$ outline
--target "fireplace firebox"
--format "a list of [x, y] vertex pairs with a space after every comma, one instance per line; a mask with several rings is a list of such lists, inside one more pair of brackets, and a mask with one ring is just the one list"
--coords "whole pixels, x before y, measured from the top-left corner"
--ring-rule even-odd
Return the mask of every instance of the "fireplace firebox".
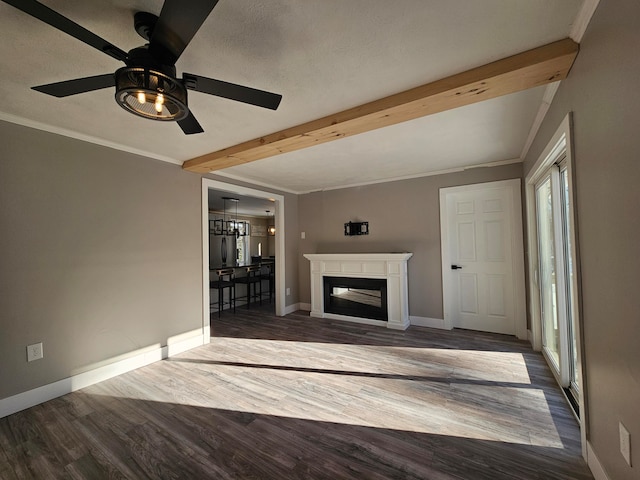
[[386, 321], [388, 320], [387, 297], [387, 280], [383, 279], [323, 276], [324, 310], [328, 313]]

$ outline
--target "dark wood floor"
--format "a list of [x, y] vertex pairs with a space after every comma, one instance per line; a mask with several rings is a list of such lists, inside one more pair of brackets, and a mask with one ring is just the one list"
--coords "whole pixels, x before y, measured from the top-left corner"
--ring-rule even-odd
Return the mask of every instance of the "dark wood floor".
[[541, 356], [522, 343], [506, 336], [459, 331], [450, 332], [414, 327], [402, 332], [350, 323], [311, 319], [304, 311], [281, 318], [270, 315], [266, 309], [239, 309], [237, 314], [212, 315], [212, 343], [62, 397], [0, 420], [0, 478], [261, 479], [317, 478], [322, 479], [593, 479], [580, 455], [579, 428]]

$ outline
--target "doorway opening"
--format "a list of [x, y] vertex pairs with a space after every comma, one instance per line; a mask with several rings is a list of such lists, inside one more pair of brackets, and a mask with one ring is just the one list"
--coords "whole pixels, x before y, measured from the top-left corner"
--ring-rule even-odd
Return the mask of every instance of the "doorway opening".
[[[238, 262], [239, 257], [246, 264], [248, 259], [252, 260], [252, 245], [256, 248], [260, 247], [261, 255], [267, 255], [266, 240], [274, 241], [273, 258], [275, 309], [275, 314], [279, 316], [285, 316], [285, 289], [284, 206], [284, 196], [274, 193], [203, 178], [202, 183], [202, 237], [203, 259], [203, 320], [204, 338], [208, 339], [210, 335], [210, 281], [211, 269], [213, 265], [210, 244], [211, 233], [209, 208], [210, 196], [210, 191], [214, 191], [220, 195], [231, 196], [268, 202], [275, 215], [269, 216], [269, 221], [275, 225], [275, 233], [271, 239], [258, 233], [260, 229], [256, 228], [251, 238], [251, 227], [248, 227], [248, 235], [244, 237], [232, 236], [224, 243], [230, 242], [229, 250], [233, 246], [233, 255], [229, 255], [226, 263], [233, 260], [235, 266]], [[242, 244], [238, 246], [238, 239], [242, 239]], [[221, 235], [220, 241], [227, 238]], [[220, 251], [218, 246], [215, 251]], [[263, 215], [265, 210], [261, 209]]]

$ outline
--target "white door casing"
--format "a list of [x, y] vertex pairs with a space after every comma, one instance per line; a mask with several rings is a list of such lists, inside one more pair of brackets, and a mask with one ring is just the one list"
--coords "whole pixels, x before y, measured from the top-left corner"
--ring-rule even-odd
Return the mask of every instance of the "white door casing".
[[[522, 339], [527, 339], [524, 287], [524, 261], [520, 188], [520, 179], [440, 189], [441, 232], [444, 322], [446, 328], [461, 328], [515, 335]], [[462, 268], [452, 269], [453, 265]]]

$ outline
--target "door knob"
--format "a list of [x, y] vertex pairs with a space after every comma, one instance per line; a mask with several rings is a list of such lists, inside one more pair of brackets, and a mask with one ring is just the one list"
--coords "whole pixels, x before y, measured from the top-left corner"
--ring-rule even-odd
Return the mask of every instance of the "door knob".
[[462, 266], [455, 265], [451, 265], [451, 269], [453, 270], [462, 269]]

